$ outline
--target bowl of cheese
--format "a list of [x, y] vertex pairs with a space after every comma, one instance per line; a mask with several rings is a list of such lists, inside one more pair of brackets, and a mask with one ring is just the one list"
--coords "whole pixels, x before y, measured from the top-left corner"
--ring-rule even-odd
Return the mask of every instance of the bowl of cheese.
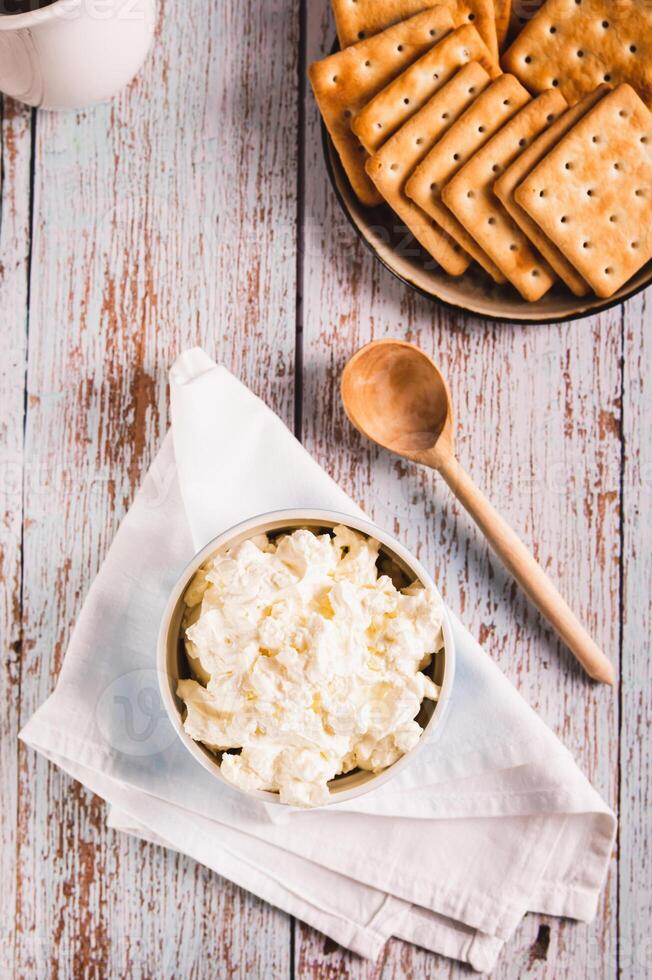
[[311, 808], [344, 801], [376, 788], [399, 772], [433, 735], [444, 715], [454, 676], [454, 646], [449, 618], [437, 588], [425, 569], [398, 541], [367, 521], [328, 511], [279, 511], [249, 519], [209, 542], [186, 567], [169, 597], [159, 633], [158, 666], [163, 702], [180, 739], [198, 762], [224, 783], [258, 799], [284, 806]]

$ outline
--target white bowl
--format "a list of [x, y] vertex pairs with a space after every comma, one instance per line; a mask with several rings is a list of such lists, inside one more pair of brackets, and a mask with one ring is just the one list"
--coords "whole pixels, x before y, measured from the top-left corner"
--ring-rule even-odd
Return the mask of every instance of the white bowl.
[[[176, 694], [178, 679], [190, 676], [181, 631], [181, 623], [185, 607], [183, 597], [190, 582], [199, 568], [216, 553], [222, 552], [257, 534], [291, 532], [299, 528], [330, 530], [341, 523], [380, 542], [382, 554], [388, 557], [403, 571], [410, 582], [417, 580], [425, 586], [435, 586], [432, 578], [420, 563], [395, 539], [369, 522], [331, 511], [311, 510], [288, 510], [259, 515], [239, 524], [210, 541], [190, 562], [175, 585], [165, 609], [158, 638], [157, 665], [162, 698], [169, 717], [185, 747], [206, 770], [231, 788], [236, 789], [222, 774], [218, 757], [186, 733], [183, 727], [185, 706]], [[449, 700], [454, 676], [455, 654], [451, 623], [444, 608], [443, 628], [444, 648], [432, 661], [433, 680], [441, 687], [441, 695], [436, 704], [424, 700], [422, 710], [429, 717], [420, 721], [425, 729], [416, 747], [391, 766], [378, 773], [359, 770], [337, 777], [330, 781], [331, 803], [342, 802], [362, 795], [386, 782], [406, 767], [440, 725]], [[266, 791], [250, 791], [244, 795], [281, 805], [277, 792]]]

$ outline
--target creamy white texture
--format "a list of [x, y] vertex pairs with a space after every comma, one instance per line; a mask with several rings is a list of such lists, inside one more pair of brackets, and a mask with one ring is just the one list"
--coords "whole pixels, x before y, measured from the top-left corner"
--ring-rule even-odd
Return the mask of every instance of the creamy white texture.
[[357, 767], [375, 772], [386, 768], [415, 746], [423, 730], [415, 720], [424, 698], [436, 700], [440, 690], [422, 671], [441, 647], [442, 605], [438, 592], [416, 584], [399, 592], [389, 576], [377, 571], [379, 543], [341, 525], [332, 536], [301, 529], [271, 541], [264, 535], [247, 541], [209, 561], [195, 576], [186, 593], [186, 646], [193, 677], [178, 683], [178, 694], [188, 707], [184, 730], [214, 751], [241, 749], [239, 754], [224, 752], [221, 764], [222, 775], [241, 789], [278, 790], [282, 802], [299, 806], [319, 806], [329, 800], [328, 780]]

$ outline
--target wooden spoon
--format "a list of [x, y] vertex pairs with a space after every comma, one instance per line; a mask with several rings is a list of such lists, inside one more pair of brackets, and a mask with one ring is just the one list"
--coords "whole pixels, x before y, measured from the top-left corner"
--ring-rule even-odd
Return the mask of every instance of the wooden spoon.
[[443, 476], [450, 488], [475, 521], [494, 550], [542, 614], [549, 622], [592, 678], [613, 685], [614, 673], [611, 663], [585, 630], [543, 570], [518, 537], [474, 484], [455, 457], [452, 402], [448, 385], [433, 361], [416, 346], [403, 341], [382, 340], [370, 343], [357, 352], [347, 364], [342, 377], [342, 398], [348, 418], [362, 434], [392, 452], [435, 469]]

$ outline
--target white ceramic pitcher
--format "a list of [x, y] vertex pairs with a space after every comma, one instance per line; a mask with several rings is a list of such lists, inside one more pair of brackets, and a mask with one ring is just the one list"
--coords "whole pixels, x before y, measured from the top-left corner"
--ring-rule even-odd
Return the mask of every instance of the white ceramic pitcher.
[[155, 0], [55, 0], [53, 4], [31, 12], [0, 15], [0, 91], [30, 105], [53, 109], [80, 108], [109, 98], [118, 92], [139, 70], [149, 49], [155, 27]]

